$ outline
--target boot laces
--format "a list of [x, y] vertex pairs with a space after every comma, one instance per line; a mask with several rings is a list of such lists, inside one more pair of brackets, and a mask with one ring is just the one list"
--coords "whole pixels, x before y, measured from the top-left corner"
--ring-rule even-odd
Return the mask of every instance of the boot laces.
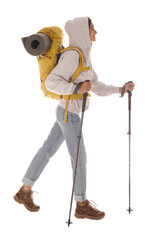
[[33, 203], [33, 193], [37, 193], [39, 196], [39, 193], [35, 191], [32, 191], [31, 189], [31, 193], [26, 196], [26, 198], [29, 203]]
[[98, 207], [96, 203], [94, 201], [90, 200], [88, 201], [90, 206], [95, 210], [98, 212], [100, 211], [95, 207]]

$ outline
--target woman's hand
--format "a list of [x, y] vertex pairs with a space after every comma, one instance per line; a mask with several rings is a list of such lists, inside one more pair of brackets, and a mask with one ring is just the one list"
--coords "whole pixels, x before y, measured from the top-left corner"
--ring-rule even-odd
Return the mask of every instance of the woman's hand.
[[125, 93], [127, 93], [129, 91], [133, 91], [135, 86], [135, 84], [133, 83], [127, 83], [125, 86]]
[[79, 93], [81, 93], [82, 94], [87, 92], [91, 90], [91, 83], [89, 82], [84, 82], [83, 84], [82, 82], [81, 88], [80, 86]]
[[[135, 84], [133, 83], [126, 83], [125, 86], [125, 93], [127, 93], [129, 91], [133, 91], [135, 86]], [[122, 91], [122, 87], [120, 87], [119, 90], [120, 94]]]

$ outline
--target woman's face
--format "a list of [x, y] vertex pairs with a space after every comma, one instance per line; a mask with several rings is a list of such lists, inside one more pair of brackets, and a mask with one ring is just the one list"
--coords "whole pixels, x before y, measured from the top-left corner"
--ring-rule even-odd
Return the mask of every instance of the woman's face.
[[92, 22], [92, 20], [89, 28], [90, 40], [92, 41], [96, 41], [96, 37], [94, 36], [98, 33], [97, 32], [94, 28], [94, 26]]

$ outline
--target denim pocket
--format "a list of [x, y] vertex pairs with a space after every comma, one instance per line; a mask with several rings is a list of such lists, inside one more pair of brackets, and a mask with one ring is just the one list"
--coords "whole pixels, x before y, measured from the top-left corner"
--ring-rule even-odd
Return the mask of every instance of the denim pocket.
[[79, 115], [72, 113], [68, 111], [68, 118], [67, 116], [68, 121], [75, 122], [80, 122], [80, 118]]
[[[56, 109], [56, 117], [57, 121], [62, 122], [64, 122], [65, 116], [65, 109], [61, 107], [58, 105]], [[80, 122], [80, 118], [79, 115], [73, 113], [68, 111], [67, 114], [67, 122]]]

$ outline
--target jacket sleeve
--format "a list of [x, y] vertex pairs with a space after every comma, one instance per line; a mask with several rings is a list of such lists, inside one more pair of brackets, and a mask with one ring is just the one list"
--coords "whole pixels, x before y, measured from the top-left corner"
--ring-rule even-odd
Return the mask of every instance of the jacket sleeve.
[[91, 82], [92, 84], [91, 91], [95, 93], [96, 95], [101, 96], [108, 96], [115, 93], [119, 93], [119, 87], [116, 87], [111, 85], [107, 85], [100, 81], [98, 81], [98, 77], [94, 70], [92, 68], [91, 73]]
[[62, 95], [69, 95], [73, 93], [76, 87], [76, 84], [74, 83], [68, 83], [68, 81], [74, 73], [78, 67], [79, 63], [79, 55], [76, 51], [72, 50], [70, 50], [61, 54], [60, 60], [56, 66], [48, 76], [45, 82], [45, 85], [48, 91], [54, 92], [54, 93]]

